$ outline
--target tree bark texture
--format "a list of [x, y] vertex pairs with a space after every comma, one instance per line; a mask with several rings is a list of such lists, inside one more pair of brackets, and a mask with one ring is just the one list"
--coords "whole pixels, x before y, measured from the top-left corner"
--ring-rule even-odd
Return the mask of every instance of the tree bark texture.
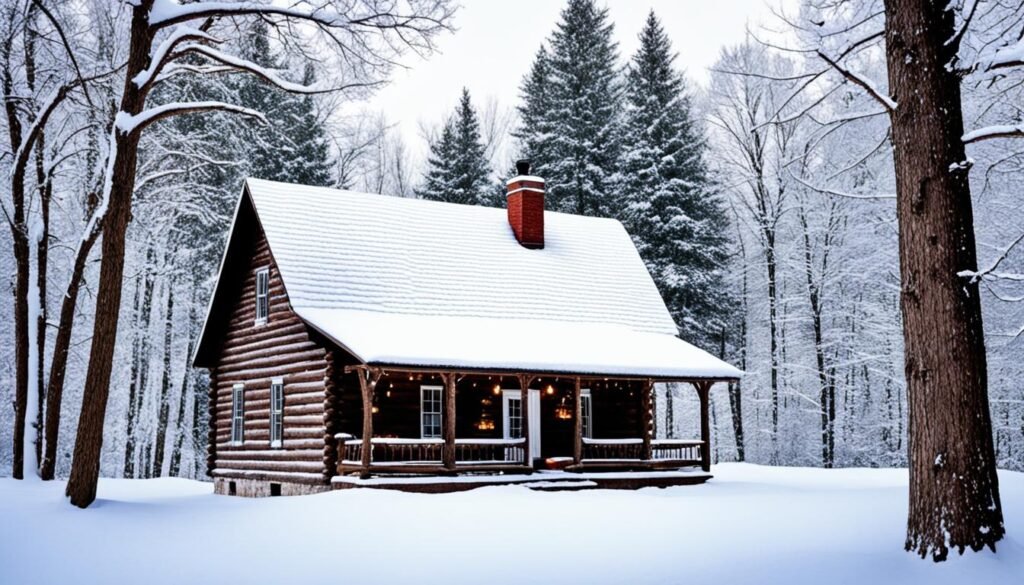
[[[89, 364], [86, 376], [82, 406], [67, 493], [73, 506], [88, 507], [95, 499], [100, 466], [105, 416], [121, 301], [126, 231], [131, 218], [132, 195], [134, 190], [139, 131], [125, 132], [115, 126], [112, 159], [107, 180], [107, 212], [105, 217], [99, 280]], [[154, 34], [147, 23], [153, 0], [143, 0], [133, 7], [125, 81], [120, 110], [122, 114], [137, 115], [144, 107], [145, 95], [131, 80], [148, 66]]]
[[994, 546], [1004, 535], [987, 392], [986, 359], [978, 283], [957, 273], [977, 270], [972, 204], [964, 146], [960, 80], [948, 66], [957, 48], [945, 42], [954, 36], [954, 12], [943, 3], [912, 0], [886, 0], [886, 35], [889, 88], [898, 105], [891, 115], [896, 176], [905, 353], [905, 370], [909, 400], [909, 427], [910, 499], [906, 549], [938, 561], [946, 558], [949, 548], [978, 550]]

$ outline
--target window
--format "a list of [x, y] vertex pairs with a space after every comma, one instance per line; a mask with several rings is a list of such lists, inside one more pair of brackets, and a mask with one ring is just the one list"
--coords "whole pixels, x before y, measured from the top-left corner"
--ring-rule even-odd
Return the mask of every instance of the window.
[[255, 320], [257, 324], [267, 323], [269, 312], [269, 300], [268, 296], [269, 290], [269, 268], [264, 268], [256, 271], [256, 295]]
[[236, 384], [233, 386], [232, 399], [232, 407], [231, 440], [234, 443], [242, 443], [244, 438], [243, 434], [244, 422], [244, 384]]
[[511, 439], [522, 438], [522, 414], [521, 391], [507, 390], [504, 393], [505, 409], [504, 407], [505, 419], [504, 438]]
[[581, 389], [581, 408], [582, 436], [588, 438], [592, 438], [592, 398], [589, 389]]
[[443, 389], [441, 386], [421, 386], [421, 438], [438, 438], [442, 436], [442, 411]]
[[283, 432], [283, 379], [279, 378], [272, 380], [270, 388], [270, 443], [271, 447], [278, 448], [282, 446]]

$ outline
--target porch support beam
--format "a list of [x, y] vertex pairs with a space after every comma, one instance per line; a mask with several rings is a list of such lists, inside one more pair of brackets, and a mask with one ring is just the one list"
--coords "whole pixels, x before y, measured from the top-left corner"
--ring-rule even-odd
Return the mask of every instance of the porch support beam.
[[652, 459], [652, 439], [654, 427], [653, 394], [653, 380], [647, 379], [642, 382], [641, 397], [642, 443], [641, 450], [641, 461], [649, 461]]
[[455, 398], [457, 377], [456, 373], [441, 373], [440, 376], [444, 383], [444, 398], [442, 414], [443, 424], [442, 434], [444, 441], [444, 446], [442, 454], [442, 462], [446, 471], [454, 473], [456, 468], [455, 436], [456, 432], [456, 402]]
[[531, 469], [533, 468], [533, 461], [531, 453], [530, 426], [530, 419], [529, 414], [530, 410], [529, 389], [535, 376], [528, 374], [516, 374], [521, 390], [520, 408], [522, 433], [524, 440], [524, 465]]
[[578, 466], [581, 462], [582, 456], [582, 435], [583, 431], [582, 408], [581, 383], [581, 379], [576, 376], [574, 388], [574, 432], [573, 455], [573, 464]]
[[701, 441], [700, 453], [701, 457], [701, 469], [706, 472], [710, 471], [711, 459], [710, 430], [709, 403], [709, 392], [713, 382], [709, 381], [693, 382], [693, 384], [698, 394], [700, 405]]
[[366, 367], [357, 370], [361, 389], [362, 398], [363, 420], [361, 456], [361, 466], [360, 477], [364, 479], [369, 478], [372, 459], [373, 413], [373, 396], [376, 386], [382, 375], [382, 371], [377, 368]]

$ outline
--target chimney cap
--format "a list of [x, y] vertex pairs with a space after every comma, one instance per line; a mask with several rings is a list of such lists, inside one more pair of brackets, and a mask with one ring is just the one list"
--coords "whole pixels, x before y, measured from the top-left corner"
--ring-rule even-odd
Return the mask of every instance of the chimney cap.
[[522, 176], [529, 175], [530, 171], [530, 161], [527, 159], [520, 159], [515, 162], [517, 174]]

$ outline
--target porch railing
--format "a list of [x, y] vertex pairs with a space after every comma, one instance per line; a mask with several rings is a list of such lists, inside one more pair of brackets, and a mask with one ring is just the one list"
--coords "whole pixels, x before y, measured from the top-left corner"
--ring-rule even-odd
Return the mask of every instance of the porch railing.
[[589, 466], [612, 465], [664, 466], [679, 466], [700, 465], [700, 450], [703, 442], [699, 440], [684, 440], [668, 439], [651, 441], [651, 459], [643, 459], [643, 440], [639, 438], [605, 439], [582, 438], [583, 453], [581, 463]]
[[[435, 472], [443, 469], [443, 457], [446, 446], [442, 439], [372, 438], [371, 443], [371, 469], [412, 472]], [[525, 439], [456, 439], [454, 444], [456, 469], [462, 471], [491, 467], [520, 467], [524, 458]], [[351, 470], [362, 465], [363, 442], [346, 434], [338, 434], [339, 472]]]

